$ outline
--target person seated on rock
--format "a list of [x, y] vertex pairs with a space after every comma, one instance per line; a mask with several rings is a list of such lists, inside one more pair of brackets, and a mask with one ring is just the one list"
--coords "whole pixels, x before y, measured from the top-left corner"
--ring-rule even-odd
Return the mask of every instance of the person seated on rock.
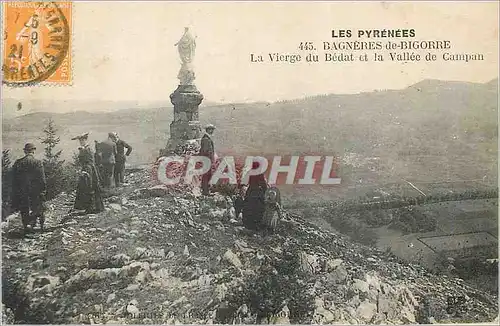
[[281, 196], [280, 191], [277, 187], [273, 186], [268, 186], [268, 187], [264, 195], [265, 199], [265, 204], [273, 208], [277, 209], [281, 209]]
[[282, 211], [280, 191], [277, 187], [273, 186], [274, 187], [268, 187], [264, 195], [264, 203], [265, 207], [264, 214], [262, 221], [262, 224], [265, 230], [273, 233], [276, 231], [278, 222], [282, 217]]

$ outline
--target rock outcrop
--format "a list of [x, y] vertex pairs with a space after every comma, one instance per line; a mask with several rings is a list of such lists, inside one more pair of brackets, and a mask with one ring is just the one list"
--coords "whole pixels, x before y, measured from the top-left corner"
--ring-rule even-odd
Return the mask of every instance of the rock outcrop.
[[[497, 299], [466, 284], [463, 280], [436, 275], [416, 265], [403, 263], [394, 257], [373, 248], [353, 243], [343, 237], [323, 230], [301, 218], [290, 216], [282, 222], [276, 234], [267, 236], [247, 232], [236, 218], [230, 200], [220, 195], [210, 198], [202, 197], [173, 188], [150, 187], [147, 170], [129, 175], [130, 185], [106, 200], [107, 211], [94, 215], [72, 216], [67, 213], [72, 201], [72, 194], [62, 194], [50, 203], [46, 233], [33, 233], [22, 239], [20, 218], [13, 216], [2, 223], [3, 253], [3, 298], [2, 315], [5, 322], [86, 323], [157, 323], [249, 323], [264, 322], [262, 313], [272, 311], [272, 316], [266, 315], [268, 323], [303, 323], [302, 317], [315, 324], [335, 323], [342, 324], [405, 324], [421, 322], [491, 322], [498, 314]], [[248, 284], [266, 283], [268, 279], [290, 284], [289, 288], [272, 288], [269, 296], [256, 303], [234, 298], [246, 291], [258, 299], [258, 292]], [[465, 311], [449, 310], [448, 297], [465, 297]], [[296, 270], [289, 273], [275, 262], [285, 263], [291, 253], [297, 260]], [[297, 294], [310, 301], [310, 305], [296, 306], [287, 291], [301, 290]]]

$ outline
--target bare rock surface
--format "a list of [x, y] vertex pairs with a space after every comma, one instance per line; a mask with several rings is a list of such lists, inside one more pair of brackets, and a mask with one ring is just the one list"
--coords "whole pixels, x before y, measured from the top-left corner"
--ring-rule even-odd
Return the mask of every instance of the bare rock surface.
[[[5, 322], [44, 323], [162, 324], [185, 323], [259, 323], [265, 320], [276, 323], [403, 324], [422, 322], [489, 322], [498, 316], [497, 299], [466, 284], [463, 280], [436, 275], [418, 266], [401, 262], [394, 257], [373, 248], [353, 243], [341, 236], [321, 229], [306, 220], [291, 216], [281, 223], [277, 233], [273, 235], [246, 232], [239, 221], [227, 211], [231, 209], [230, 199], [218, 194], [207, 199], [181, 188], [171, 188], [150, 184], [148, 171], [137, 171], [127, 176], [128, 184], [106, 199], [107, 210], [99, 214], [74, 216], [68, 213], [74, 194], [62, 194], [51, 202], [44, 233], [34, 233], [22, 238], [20, 217], [12, 216], [2, 223], [3, 257], [3, 294], [2, 317]], [[447, 296], [462, 296], [466, 298], [466, 310], [459, 315], [447, 313]], [[285, 287], [273, 287], [273, 280], [287, 284], [298, 292], [283, 292]], [[297, 265], [281, 268], [294, 251]], [[310, 305], [299, 306], [294, 298], [309, 298]]]

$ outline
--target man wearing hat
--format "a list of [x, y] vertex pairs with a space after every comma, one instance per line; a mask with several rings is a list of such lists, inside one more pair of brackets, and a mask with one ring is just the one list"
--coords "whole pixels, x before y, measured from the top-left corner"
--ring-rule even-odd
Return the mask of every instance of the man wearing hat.
[[[119, 138], [118, 134], [115, 132], [112, 140], [115, 142], [117, 151], [115, 167], [114, 171], [114, 175], [115, 185], [117, 186], [124, 183], [124, 177], [126, 157], [129, 156], [132, 151], [132, 147], [127, 143], [123, 140]], [[127, 150], [125, 153], [125, 147]]]
[[46, 192], [46, 182], [44, 170], [42, 162], [34, 157], [36, 147], [31, 143], [27, 143], [24, 147], [25, 156], [19, 159], [14, 163], [13, 168], [12, 192], [13, 196], [12, 201], [12, 207], [15, 211], [19, 210], [21, 214], [22, 222], [24, 228], [24, 232], [28, 233], [28, 225], [34, 228], [38, 218], [40, 222], [40, 227], [43, 232], [45, 218], [44, 215], [44, 204]]
[[[212, 165], [215, 160], [215, 155], [214, 144], [211, 137], [216, 127], [212, 124], [208, 124], [205, 128], [205, 133], [201, 139], [201, 145], [199, 155], [204, 156], [209, 158]], [[212, 172], [211, 169], [202, 176], [202, 195], [210, 195], [209, 190], [209, 182], [212, 176]]]
[[111, 187], [114, 183], [114, 172], [116, 160], [117, 152], [117, 146], [113, 140], [115, 136], [111, 131], [108, 135], [108, 139], [100, 143], [98, 150], [99, 150], [100, 163], [102, 164], [102, 173], [103, 187], [107, 188]]

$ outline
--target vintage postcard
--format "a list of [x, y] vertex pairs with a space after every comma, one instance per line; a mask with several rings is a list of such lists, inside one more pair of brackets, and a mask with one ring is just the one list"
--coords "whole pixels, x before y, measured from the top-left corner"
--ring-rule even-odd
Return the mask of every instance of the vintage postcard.
[[394, 1], [351, 2], [153, 1], [2, 1], [2, 224], [2, 322], [8, 324], [498, 324], [498, 113], [499, 1], [398, 2]]

